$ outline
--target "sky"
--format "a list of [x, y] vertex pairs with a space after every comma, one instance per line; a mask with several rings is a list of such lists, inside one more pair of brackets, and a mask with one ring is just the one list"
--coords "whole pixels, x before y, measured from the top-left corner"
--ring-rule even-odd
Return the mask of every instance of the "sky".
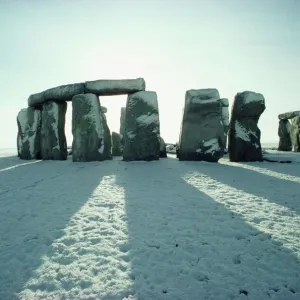
[[[16, 117], [19, 110], [27, 106], [27, 100], [30, 94], [64, 84], [100, 79], [128, 79], [142, 77], [146, 80], [146, 90], [157, 92], [160, 113], [161, 135], [166, 142], [174, 143], [178, 140], [185, 93], [188, 89], [217, 88], [222, 98], [228, 98], [231, 106], [236, 93], [247, 90], [262, 93], [266, 100], [266, 109], [259, 122], [262, 143], [278, 143], [278, 114], [289, 111], [300, 110], [300, 102], [298, 96], [298, 87], [300, 83], [300, 0], [128, 0], [66, 0], [62, 1], [12, 0], [0, 0], [0, 83], [1, 89], [0, 112], [0, 148], [16, 147], [17, 127]], [[120, 96], [100, 97], [100, 104], [108, 108], [107, 119], [111, 131], [119, 131], [120, 124], [120, 108], [126, 104], [126, 95]], [[66, 135], [70, 147], [72, 142], [71, 123], [72, 107], [69, 101], [66, 122]]]

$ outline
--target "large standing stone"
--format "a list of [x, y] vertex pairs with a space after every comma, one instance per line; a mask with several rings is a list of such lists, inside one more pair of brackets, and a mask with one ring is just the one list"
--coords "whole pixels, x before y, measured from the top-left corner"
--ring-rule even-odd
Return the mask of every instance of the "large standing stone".
[[265, 109], [265, 100], [262, 94], [248, 91], [236, 94], [234, 101], [229, 129], [228, 140], [229, 138], [228, 148], [230, 161], [240, 162], [241, 161], [262, 161], [262, 152], [260, 140], [261, 133], [257, 125], [260, 117]]
[[65, 117], [67, 109], [67, 102], [60, 102], [50, 101], [43, 104], [42, 115], [41, 138], [41, 156], [43, 160], [66, 160], [68, 155], [67, 148], [67, 143], [65, 133]]
[[118, 95], [135, 93], [136, 92], [145, 90], [145, 80], [142, 78], [137, 78], [137, 79], [115, 80], [103, 80], [89, 81], [85, 82], [85, 93], [93, 93], [99, 96], [103, 96]]
[[291, 125], [289, 121], [290, 120], [285, 120], [281, 119], [279, 122], [278, 135], [280, 140], [279, 141], [278, 151], [290, 151], [292, 150], [291, 133]]
[[128, 96], [127, 101], [125, 121], [125, 131], [124, 140], [125, 144], [123, 152], [123, 161], [143, 160], [147, 161], [159, 159], [160, 143], [159, 137], [160, 131], [159, 115], [158, 108], [157, 96], [156, 92], [144, 91], [142, 92], [138, 92]]
[[95, 161], [102, 161], [111, 158], [106, 154], [107, 152], [106, 147], [110, 147], [106, 143], [103, 115], [100, 108], [100, 103], [98, 97], [93, 94], [81, 94], [73, 97], [72, 102], [73, 111], [72, 112], [72, 132], [73, 136], [72, 153], [72, 158], [74, 162], [82, 161], [80, 162]]
[[297, 116], [292, 119], [291, 132], [291, 138], [294, 152], [300, 152], [300, 116]]
[[222, 121], [222, 101], [220, 98], [218, 90], [214, 89], [201, 89], [199, 90], [187, 90], [185, 97], [185, 105], [181, 127], [180, 138], [177, 154], [178, 160], [187, 160], [217, 162], [223, 155], [225, 146], [224, 141], [224, 125]]
[[160, 139], [160, 150], [159, 157], [162, 158], [167, 158], [167, 155], [166, 144], [163, 138], [161, 136]]
[[229, 102], [227, 98], [224, 98], [220, 99], [220, 100], [222, 108], [221, 119], [223, 123], [224, 129], [223, 143], [225, 148], [227, 147], [227, 136], [229, 128]]
[[112, 156], [121, 156], [122, 154], [121, 136], [119, 133], [113, 132], [112, 133]]
[[126, 111], [126, 107], [121, 107], [120, 125], [120, 133], [122, 137], [125, 135], [125, 121]]
[[104, 156], [107, 160], [112, 159], [112, 139], [109, 127], [108, 126], [107, 119], [105, 113], [107, 112], [107, 108], [102, 106], [100, 107], [101, 113], [102, 121], [104, 132], [104, 142], [105, 148], [104, 146], [103, 154]]
[[40, 144], [41, 118], [41, 112], [40, 110], [29, 107], [24, 109], [19, 112], [17, 117], [18, 131], [17, 143], [18, 149], [18, 156], [22, 159], [28, 159], [26, 160], [35, 159], [40, 159], [40, 151], [41, 153]]
[[59, 86], [54, 88], [51, 88], [43, 92], [30, 95], [28, 99], [28, 105], [33, 107], [37, 107], [42, 105], [44, 102], [49, 101], [71, 101], [73, 96], [75, 95], [84, 93], [84, 84], [82, 83], [74, 83], [76, 84], [71, 84]]
[[281, 114], [278, 115], [278, 118], [283, 120], [295, 118], [294, 117], [300, 116], [300, 111], [291, 111], [293, 112], [289, 112]]

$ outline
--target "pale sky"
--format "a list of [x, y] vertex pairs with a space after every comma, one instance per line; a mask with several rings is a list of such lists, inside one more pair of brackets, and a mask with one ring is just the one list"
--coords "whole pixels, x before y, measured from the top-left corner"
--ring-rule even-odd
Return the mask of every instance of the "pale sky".
[[[266, 100], [266, 110], [260, 119], [259, 126], [262, 132], [262, 142], [277, 142], [278, 113], [300, 109], [299, 87], [300, 83], [300, 0], [108, 0], [57, 1], [19, 0], [0, 0], [0, 79], [1, 89], [0, 112], [0, 148], [16, 147], [17, 126], [16, 117], [19, 110], [27, 106], [28, 95], [59, 85], [98, 79], [118, 79], [143, 77], [146, 82], [146, 90], [157, 92], [158, 97], [162, 137], [168, 142], [178, 141], [185, 92], [189, 89], [217, 88], [222, 98], [228, 98], [231, 106], [235, 93], [247, 90], [263, 93]], [[113, 97], [100, 97], [100, 103], [108, 108], [108, 125], [112, 131], [119, 131], [120, 108], [126, 104], [126, 95]], [[71, 104], [69, 101], [66, 125], [66, 133], [69, 147], [72, 141], [71, 126]]]

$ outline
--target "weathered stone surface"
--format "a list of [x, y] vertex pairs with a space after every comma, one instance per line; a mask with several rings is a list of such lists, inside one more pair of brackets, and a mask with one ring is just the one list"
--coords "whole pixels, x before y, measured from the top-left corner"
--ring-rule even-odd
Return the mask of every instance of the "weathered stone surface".
[[297, 116], [292, 119], [291, 130], [291, 139], [293, 147], [293, 150], [296, 152], [300, 152], [300, 116]]
[[73, 96], [75, 95], [84, 93], [84, 84], [82, 83], [74, 83], [76, 84], [72, 84], [64, 85], [53, 88], [48, 89], [43, 92], [31, 95], [30, 96], [28, 100], [28, 105], [33, 107], [37, 107], [42, 105], [44, 102], [49, 101], [71, 101]]
[[68, 155], [67, 148], [67, 143], [65, 133], [65, 117], [67, 109], [67, 102], [62, 102], [49, 101], [43, 104], [42, 114], [41, 137], [41, 158], [44, 160], [66, 160]]
[[155, 92], [145, 91], [140, 92], [128, 96], [127, 101], [125, 121], [125, 126], [123, 158], [124, 161], [143, 160], [147, 161], [159, 159], [160, 143], [159, 139], [160, 129], [157, 95]]
[[262, 161], [262, 152], [260, 140], [261, 133], [257, 125], [259, 120], [259, 118], [265, 109], [265, 100], [262, 94], [246, 91], [245, 92], [239, 93], [235, 96], [234, 103], [232, 109], [231, 119], [229, 127], [228, 140], [228, 149], [230, 161], [240, 162], [241, 161]]
[[115, 80], [103, 80], [89, 81], [85, 82], [85, 93], [93, 93], [99, 96], [107, 96], [114, 95], [131, 94], [140, 91], [144, 91], [145, 89], [145, 80], [142, 78], [137, 78], [137, 79]]
[[102, 113], [107, 113], [107, 108], [103, 106], [101, 106], [101, 109]]
[[126, 107], [121, 107], [120, 125], [120, 133], [122, 137], [125, 135], [125, 121], [126, 111]]
[[74, 162], [101, 161], [112, 158], [107, 153], [106, 147], [110, 147], [106, 142], [105, 123], [104, 125], [103, 114], [101, 112], [99, 100], [97, 96], [93, 94], [81, 94], [73, 97], [72, 102], [73, 111], [72, 112], [72, 132], [73, 136], [72, 153], [72, 158]]
[[293, 112], [289, 112], [281, 114], [278, 115], [278, 118], [283, 120], [287, 119], [291, 119], [297, 116], [300, 116], [300, 111], [291, 111]]
[[113, 132], [112, 133], [112, 156], [121, 156], [123, 151], [122, 150], [121, 139], [121, 135], [119, 133]]
[[108, 128], [107, 119], [105, 113], [105, 108], [107, 112], [107, 110], [106, 108], [101, 106], [101, 114], [103, 127], [104, 133], [104, 148], [103, 153], [104, 157], [108, 160], [112, 159], [112, 139], [109, 127]]
[[288, 119], [285, 120], [281, 119], [279, 122], [278, 135], [280, 140], [279, 141], [278, 151], [290, 151], [292, 150], [291, 133], [291, 125]]
[[227, 143], [227, 136], [229, 128], [229, 102], [227, 98], [221, 98], [220, 100], [222, 108], [221, 113], [221, 119], [223, 123], [224, 129], [223, 144], [226, 149]]
[[17, 143], [18, 149], [18, 156], [22, 159], [30, 160], [31, 159], [40, 159], [40, 151], [41, 153], [40, 145], [41, 117], [41, 111], [30, 107], [23, 109], [19, 112], [17, 117], [18, 131]]
[[163, 138], [161, 136], [160, 139], [160, 148], [159, 157], [162, 158], [166, 158], [167, 156], [166, 144]]
[[187, 90], [185, 98], [185, 105], [182, 122], [179, 143], [177, 151], [177, 157], [181, 160], [200, 160], [212, 162], [216, 162], [223, 156], [224, 146], [224, 126], [221, 118], [222, 116], [222, 102], [220, 98], [219, 93], [216, 89], [201, 89], [199, 90]]

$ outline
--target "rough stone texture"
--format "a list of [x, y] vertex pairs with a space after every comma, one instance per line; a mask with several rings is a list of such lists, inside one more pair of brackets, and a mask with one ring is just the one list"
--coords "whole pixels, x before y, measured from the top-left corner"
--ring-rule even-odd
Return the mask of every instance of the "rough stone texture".
[[125, 133], [125, 121], [126, 111], [126, 107], [121, 107], [120, 125], [120, 133], [123, 137]]
[[50, 101], [43, 104], [42, 114], [41, 137], [41, 158], [44, 160], [66, 160], [68, 155], [67, 150], [67, 143], [65, 133], [65, 117], [67, 109], [67, 102], [60, 102]]
[[222, 102], [220, 98], [219, 93], [216, 89], [201, 89], [199, 90], [187, 90], [185, 97], [185, 105], [181, 127], [180, 138], [177, 153], [178, 160], [185, 160], [217, 162], [223, 155], [224, 147], [224, 126], [221, 119], [222, 113]]
[[137, 79], [115, 80], [103, 80], [89, 81], [85, 82], [85, 92], [88, 93], [93, 93], [99, 96], [109, 96], [114, 95], [131, 94], [140, 91], [144, 91], [145, 89], [145, 80], [142, 78], [137, 78]]
[[280, 119], [279, 123], [278, 134], [280, 140], [279, 141], [278, 151], [290, 151], [292, 150], [291, 133], [291, 125], [289, 121], [289, 120], [285, 119], [287, 120]]
[[101, 106], [101, 109], [102, 113], [107, 113], [107, 108], [103, 106]]
[[160, 143], [159, 139], [160, 135], [160, 128], [158, 108], [157, 95], [155, 92], [143, 91], [128, 96], [127, 101], [125, 121], [125, 128], [123, 157], [123, 161], [143, 160], [147, 161], [159, 159]]
[[220, 100], [222, 108], [221, 119], [223, 123], [224, 129], [224, 135], [223, 144], [225, 145], [225, 149], [227, 145], [227, 136], [229, 128], [229, 102], [227, 98], [223, 98], [221, 99]]
[[71, 101], [73, 96], [75, 95], [84, 93], [84, 84], [82, 83], [74, 83], [76, 84], [71, 84], [59, 86], [54, 88], [48, 89], [43, 92], [31, 95], [28, 99], [28, 105], [33, 107], [37, 107], [42, 105], [44, 102], [49, 101]]
[[121, 135], [119, 133], [113, 132], [112, 133], [112, 156], [122, 156], [122, 150], [121, 139]]
[[101, 112], [99, 100], [97, 96], [93, 94], [81, 94], [73, 97], [72, 102], [73, 111], [72, 112], [72, 132], [73, 136], [72, 153], [72, 159], [76, 162], [101, 161], [112, 158], [105, 153], [107, 153], [106, 147], [110, 147], [106, 143], [104, 124], [103, 115]]
[[107, 119], [105, 113], [107, 110], [106, 108], [101, 106], [100, 111], [101, 109], [101, 114], [103, 127], [104, 133], [104, 149], [103, 153], [104, 157], [108, 160], [112, 159], [112, 139], [109, 127], [108, 128]]
[[18, 149], [18, 156], [22, 159], [30, 160], [31, 159], [40, 159], [40, 154], [41, 150], [40, 147], [41, 141], [40, 143], [41, 120], [41, 111], [30, 107], [23, 109], [19, 112], [17, 117], [18, 131], [17, 143]]
[[293, 150], [296, 152], [300, 152], [300, 116], [297, 116], [292, 119], [291, 132], [291, 139], [293, 147]]
[[289, 112], [281, 114], [278, 115], [278, 118], [283, 120], [287, 119], [291, 119], [297, 116], [300, 116], [300, 111], [291, 111], [293, 112]]
[[262, 152], [260, 140], [261, 133], [257, 125], [260, 117], [265, 109], [265, 100], [262, 94], [246, 91], [245, 92], [239, 93], [235, 96], [234, 103], [232, 108], [231, 119], [229, 127], [228, 140], [228, 145], [229, 159], [236, 162], [243, 161], [262, 161]]
[[163, 138], [161, 136], [160, 138], [160, 148], [159, 157], [162, 158], [166, 158], [167, 156], [167, 151], [165, 142]]

